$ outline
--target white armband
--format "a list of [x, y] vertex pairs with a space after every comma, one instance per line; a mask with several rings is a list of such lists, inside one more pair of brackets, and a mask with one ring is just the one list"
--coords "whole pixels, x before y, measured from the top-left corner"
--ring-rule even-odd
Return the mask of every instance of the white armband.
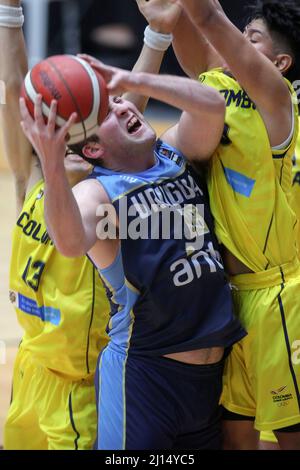
[[159, 51], [166, 51], [172, 42], [173, 38], [173, 34], [164, 34], [156, 32], [151, 29], [149, 25], [145, 28], [144, 35], [144, 43], [150, 48]]
[[16, 28], [20, 28], [23, 26], [24, 20], [23, 11], [22, 7], [12, 7], [0, 4], [0, 27]]

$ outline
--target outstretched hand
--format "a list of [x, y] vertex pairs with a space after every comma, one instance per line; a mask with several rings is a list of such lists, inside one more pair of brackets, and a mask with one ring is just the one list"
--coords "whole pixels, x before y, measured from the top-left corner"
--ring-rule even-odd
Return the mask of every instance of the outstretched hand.
[[24, 98], [20, 98], [21, 127], [22, 127], [24, 133], [36, 151], [44, 169], [46, 164], [54, 167], [58, 161], [64, 162], [66, 150], [68, 134], [70, 129], [76, 120], [77, 114], [73, 113], [65, 124], [56, 130], [57, 103], [54, 99], [51, 103], [50, 110], [47, 123], [46, 124], [42, 112], [42, 95], [38, 95], [35, 103], [34, 112], [34, 119], [30, 114], [27, 108]]
[[96, 70], [101, 74], [106, 82], [108, 91], [110, 95], [121, 95], [129, 90], [129, 86], [132, 81], [133, 73], [129, 71], [106, 65], [102, 62], [91, 56], [84, 54], [79, 54], [80, 58], [86, 61]]
[[156, 31], [163, 34], [167, 34], [172, 33], [179, 19], [181, 13], [182, 7], [179, 0], [136, 0], [137, 5], [140, 11], [145, 18], [148, 22], [152, 30]]

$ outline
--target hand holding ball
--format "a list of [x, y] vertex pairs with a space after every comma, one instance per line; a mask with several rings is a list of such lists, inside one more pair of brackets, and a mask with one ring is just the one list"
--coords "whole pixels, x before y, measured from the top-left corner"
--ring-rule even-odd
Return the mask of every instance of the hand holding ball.
[[56, 125], [61, 128], [68, 120], [71, 114], [77, 112], [77, 119], [69, 131], [69, 137], [68, 144], [75, 144], [83, 141], [87, 138], [94, 134], [107, 115], [108, 109], [108, 93], [105, 81], [99, 71], [95, 70], [85, 61], [76, 56], [66, 55], [60, 55], [47, 58], [35, 66], [27, 74], [21, 91], [21, 95], [25, 100], [28, 109], [32, 117], [34, 117], [34, 107], [37, 95], [41, 94], [43, 98], [42, 111], [44, 118], [47, 120], [50, 110], [51, 100], [57, 100], [57, 108]]

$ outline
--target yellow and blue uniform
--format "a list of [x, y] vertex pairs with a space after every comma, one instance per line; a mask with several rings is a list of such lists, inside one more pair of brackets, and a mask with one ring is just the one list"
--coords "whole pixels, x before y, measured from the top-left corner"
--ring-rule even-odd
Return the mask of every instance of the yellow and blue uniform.
[[4, 444], [6, 449], [92, 449], [96, 434], [96, 406], [93, 380], [99, 351], [106, 345], [108, 338], [105, 331], [108, 320], [109, 307], [103, 285], [94, 266], [87, 257], [73, 258], [65, 258], [55, 248], [47, 232], [44, 217], [44, 184], [41, 180], [31, 191], [26, 200], [13, 232], [12, 252], [10, 274], [10, 299], [15, 307], [19, 323], [25, 331], [16, 359], [14, 369], [12, 400], [5, 426]]
[[290, 206], [292, 161], [298, 132], [297, 105], [293, 105], [294, 123], [290, 138], [283, 146], [271, 149], [266, 128], [255, 104], [232, 76], [221, 69], [215, 69], [200, 76], [200, 80], [220, 91], [224, 96], [227, 108], [223, 140], [213, 156], [209, 170], [208, 183], [211, 207], [215, 222], [215, 228], [219, 241], [241, 262], [253, 273], [232, 276], [231, 281], [236, 312], [249, 335], [235, 346], [225, 368], [222, 402], [225, 408], [235, 413], [255, 418], [255, 424], [258, 430], [283, 428], [300, 422], [300, 365], [293, 361], [293, 351], [299, 337], [300, 326], [297, 297], [300, 287], [300, 270], [297, 254], [296, 231], [296, 217]]
[[[225, 275], [213, 229], [213, 223], [205, 193], [182, 154], [165, 143], [158, 141], [155, 152], [156, 164], [143, 172], [135, 174], [123, 174], [96, 166], [90, 178], [96, 178], [104, 187], [119, 216], [120, 250], [113, 263], [100, 273], [110, 293], [112, 307], [109, 328], [110, 342], [101, 355], [97, 372], [99, 421], [98, 426], [98, 449], [125, 449], [219, 448], [221, 435], [218, 405], [222, 383], [223, 361], [212, 365], [195, 366], [164, 358], [166, 354], [216, 347], [229, 347], [244, 336], [245, 332], [233, 314], [230, 289]], [[194, 225], [196, 230], [189, 232]]]

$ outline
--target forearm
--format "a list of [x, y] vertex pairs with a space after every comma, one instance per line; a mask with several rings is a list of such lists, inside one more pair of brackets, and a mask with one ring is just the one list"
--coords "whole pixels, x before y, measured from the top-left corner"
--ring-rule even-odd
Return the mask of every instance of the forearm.
[[[234, 41], [237, 41], [243, 37], [239, 30], [230, 22], [223, 11], [214, 0], [201, 0], [201, 2], [194, 0], [180, 0], [184, 6], [185, 14], [193, 25], [193, 26], [204, 39], [203, 40], [211, 44], [225, 61], [232, 60], [232, 56], [236, 62], [240, 63], [243, 59], [240, 55], [232, 54], [232, 48]], [[241, 40], [243, 44], [246, 41], [246, 45], [248, 45], [248, 41]]]
[[[5, 104], [0, 105], [0, 124], [4, 153], [7, 159], [15, 180], [18, 207], [23, 204], [26, 190], [26, 187], [30, 172], [32, 156], [32, 150], [20, 127], [19, 98], [20, 90], [24, 76], [27, 70], [27, 64], [24, 40], [21, 28], [11, 28], [0, 26], [0, 80], [4, 83], [5, 91]], [[4, 5], [14, 7], [19, 7], [21, 2], [18, 0], [1, 0], [0, 5]]]
[[[159, 73], [164, 56], [165, 52], [155, 50], [150, 48], [146, 45], [144, 45], [141, 52], [139, 57], [132, 71], [135, 72], [146, 72], [155, 74]], [[128, 92], [124, 94], [124, 99], [128, 100], [135, 104], [139, 111], [143, 113], [146, 108], [147, 104], [149, 100], [149, 97], [138, 94], [132, 92]]]
[[[278, 108], [278, 104], [282, 105], [287, 104], [290, 110], [289, 98], [287, 88], [279, 72], [269, 59], [255, 49], [249, 41], [230, 21], [226, 16], [216, 0], [202, 0], [199, 2], [196, 0], [181, 0], [186, 11], [197, 27], [201, 31], [223, 59], [234, 76], [241, 85], [256, 104], [261, 112], [267, 112], [272, 115]], [[234, 53], [238, 44], [239, 54]], [[274, 96], [278, 96], [275, 103]]]
[[151, 97], [175, 107], [183, 111], [194, 114], [203, 113], [203, 109], [208, 114], [218, 112], [220, 103], [223, 105], [223, 100], [217, 91], [209, 87], [204, 86], [197, 81], [182, 77], [163, 75], [156, 75], [144, 73], [138, 73], [129, 75], [126, 88], [130, 91]]
[[203, 27], [210, 19], [214, 13], [218, 12], [219, 13], [223, 13], [213, 0], [201, 0], [199, 3], [199, 0], [181, 0], [181, 3], [184, 8], [184, 10], [188, 15], [193, 23], [199, 27]]
[[85, 231], [83, 226], [81, 214], [71, 188], [70, 188], [64, 167], [62, 166], [50, 172], [44, 169], [45, 187], [45, 218], [49, 233], [56, 247], [64, 256], [75, 257], [84, 255], [88, 250]]
[[197, 27], [192, 21], [186, 12], [183, 10], [181, 15], [173, 32], [174, 39], [172, 43], [175, 55], [182, 69], [189, 77], [197, 79], [200, 73], [222, 65], [222, 59]]
[[22, 2], [20, 1], [22, 0], [1, 0], [0, 4], [2, 5], [14, 7], [20, 7]]
[[[159, 73], [160, 69], [165, 53], [171, 44], [173, 38], [172, 34], [175, 26], [181, 14], [182, 8], [178, 3], [171, 0], [152, 0], [150, 3], [143, 0], [135, 0], [140, 11], [148, 23], [144, 33], [144, 45], [140, 55], [133, 69], [133, 72], [146, 72], [155, 74]], [[137, 95], [133, 93], [126, 93], [124, 97], [135, 104], [142, 113], [145, 110], [149, 97], [145, 96]]]

